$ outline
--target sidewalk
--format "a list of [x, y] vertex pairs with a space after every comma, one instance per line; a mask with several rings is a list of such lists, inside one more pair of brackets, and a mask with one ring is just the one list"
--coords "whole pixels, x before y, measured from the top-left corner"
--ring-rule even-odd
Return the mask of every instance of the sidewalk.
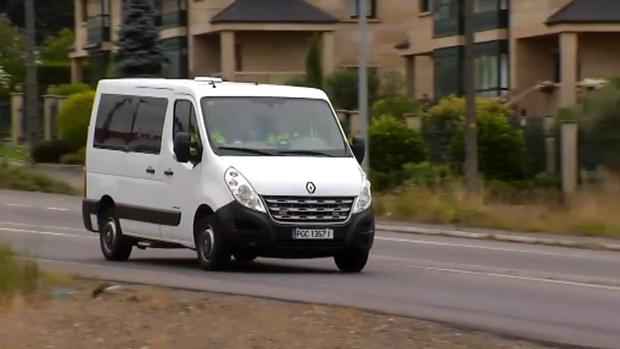
[[501, 230], [478, 228], [470, 228], [441, 225], [415, 223], [378, 219], [376, 223], [376, 229], [391, 232], [436, 236], [484, 240], [492, 240], [517, 243], [546, 245], [588, 249], [596, 249], [614, 251], [620, 252], [620, 239], [593, 237], [582, 236], [567, 234], [536, 233], [518, 232]]

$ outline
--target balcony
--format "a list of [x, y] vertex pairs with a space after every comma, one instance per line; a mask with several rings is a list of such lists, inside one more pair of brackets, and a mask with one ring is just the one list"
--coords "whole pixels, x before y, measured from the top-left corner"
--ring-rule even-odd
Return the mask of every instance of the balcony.
[[96, 46], [102, 43], [110, 40], [110, 20], [109, 15], [101, 15], [88, 18], [87, 23], [87, 47], [91, 47]]

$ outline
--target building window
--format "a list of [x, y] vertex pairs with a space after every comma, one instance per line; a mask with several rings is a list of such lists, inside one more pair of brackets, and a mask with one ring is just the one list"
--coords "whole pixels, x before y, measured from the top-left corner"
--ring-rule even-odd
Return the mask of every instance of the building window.
[[455, 0], [433, 0], [434, 26], [434, 33], [435, 37], [458, 35], [463, 33], [461, 7], [461, 1]]
[[475, 63], [476, 77], [476, 90], [479, 95], [485, 97], [499, 97], [505, 95], [509, 89], [509, 70], [508, 41], [499, 41], [477, 44], [475, 49], [476, 51]]
[[474, 11], [475, 15], [474, 20], [474, 24], [476, 31], [481, 31], [502, 28], [507, 28], [508, 24], [508, 0], [474, 0]]
[[432, 9], [432, 0], [419, 0], [419, 12], [422, 13], [426, 13], [431, 11]]
[[187, 25], [187, 0], [155, 0], [154, 4], [159, 13], [159, 15], [156, 21], [158, 25], [162, 28], [167, 28], [182, 27]]
[[462, 85], [463, 47], [451, 47], [443, 49], [437, 50], [433, 53], [434, 67], [434, 83], [435, 89], [434, 93], [436, 100], [451, 95], [461, 95], [463, 90]]
[[359, 18], [360, 10], [360, 1], [366, 1], [367, 5], [367, 18], [376, 18], [376, 0], [348, 0], [348, 13], [350, 18]]
[[167, 78], [188, 78], [188, 58], [187, 37], [173, 37], [175, 38], [166, 39], [161, 41], [164, 55], [166, 58], [162, 75]]
[[110, 0], [87, 0], [86, 7], [86, 14], [85, 21], [87, 22], [88, 42], [89, 45], [97, 45], [103, 42], [110, 40], [110, 21], [109, 17], [110, 13]]

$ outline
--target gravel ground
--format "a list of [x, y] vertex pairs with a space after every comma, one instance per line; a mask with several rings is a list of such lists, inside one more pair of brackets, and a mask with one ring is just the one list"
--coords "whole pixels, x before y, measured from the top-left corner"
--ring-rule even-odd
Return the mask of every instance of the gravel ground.
[[261, 299], [137, 286], [122, 286], [118, 289], [93, 297], [92, 292], [100, 283], [84, 280], [73, 282], [70, 288], [50, 288], [33, 297], [14, 299], [11, 304], [0, 307], [0, 349], [29, 348], [53, 349], [57, 348], [192, 349], [250, 348], [254, 349], [297, 348], [310, 349], [343, 348], [544, 348], [537, 344], [499, 337], [491, 334], [456, 329], [440, 324], [412, 319], [373, 314], [348, 308], [280, 302]]

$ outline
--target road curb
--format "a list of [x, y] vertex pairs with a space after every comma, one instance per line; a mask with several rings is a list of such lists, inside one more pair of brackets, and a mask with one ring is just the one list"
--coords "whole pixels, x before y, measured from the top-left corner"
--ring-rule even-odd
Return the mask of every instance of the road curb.
[[375, 229], [386, 231], [412, 234], [437, 236], [472, 239], [477, 240], [493, 240], [497, 241], [537, 245], [541, 245], [567, 247], [584, 249], [613, 251], [620, 252], [620, 244], [569, 240], [565, 239], [547, 238], [540, 238], [507, 234], [495, 233], [491, 233], [469, 232], [451, 229], [437, 229], [417, 227], [392, 225], [388, 224], [377, 224]]

